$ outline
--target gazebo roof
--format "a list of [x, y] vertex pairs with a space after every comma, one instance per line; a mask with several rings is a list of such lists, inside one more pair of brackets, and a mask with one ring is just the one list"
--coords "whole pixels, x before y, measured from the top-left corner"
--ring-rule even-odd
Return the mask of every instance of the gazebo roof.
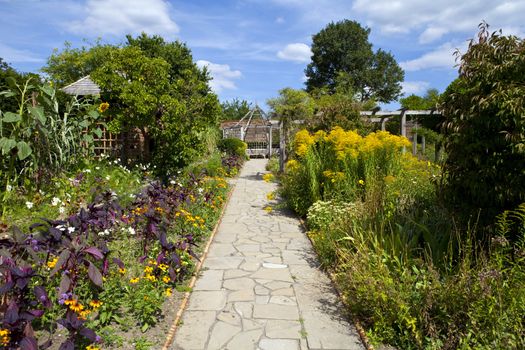
[[71, 84], [70, 84], [63, 88], [61, 90], [70, 95], [82, 96], [93, 95], [99, 95], [101, 90], [99, 86], [91, 79], [89, 75], [82, 78]]

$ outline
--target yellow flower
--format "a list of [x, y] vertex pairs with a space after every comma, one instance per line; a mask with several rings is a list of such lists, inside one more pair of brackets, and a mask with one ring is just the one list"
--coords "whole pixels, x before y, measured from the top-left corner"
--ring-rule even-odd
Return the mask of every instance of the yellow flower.
[[92, 345], [88, 345], [86, 348], [86, 350], [101, 350], [98, 346]]
[[128, 281], [132, 284], [135, 284], [139, 282], [140, 280], [140, 278], [136, 277], [137, 278], [133, 278]]
[[169, 267], [168, 265], [164, 264], [160, 264], [159, 263], [158, 268], [164, 272], [166, 272]]
[[73, 312], [79, 313], [84, 310], [84, 306], [81, 304], [77, 302], [76, 301], [73, 305], [69, 305], [70, 310], [75, 311]]
[[308, 150], [309, 146], [315, 143], [315, 138], [305, 129], [303, 129], [296, 133], [293, 143], [294, 149], [296, 154], [300, 157], [304, 156]]
[[171, 278], [167, 276], [164, 276], [162, 280], [163, 280], [164, 283], [169, 283], [171, 280]]
[[58, 257], [56, 257], [52, 260], [47, 262], [47, 264], [48, 268], [53, 269], [56, 265], [58, 261]]
[[88, 315], [92, 312], [89, 310], [85, 310], [80, 312], [78, 318], [82, 320], [86, 320]]
[[167, 288], [165, 291], [165, 295], [168, 297], [172, 295], [172, 290], [171, 288]]
[[109, 103], [105, 102], [104, 102], [99, 105], [98, 110], [100, 113], [104, 113], [109, 107]]
[[275, 199], [275, 193], [273, 192], [271, 192], [266, 195], [267, 200], [269, 200], [270, 201]]
[[145, 277], [147, 279], [151, 282], [155, 282], [157, 279], [154, 275], [148, 274], [146, 274]]
[[96, 300], [92, 300], [89, 304], [93, 309], [98, 309], [103, 303], [100, 301]]
[[120, 274], [125, 274], [126, 270], [125, 268], [119, 268], [119, 270], [118, 270]]
[[263, 208], [267, 213], [271, 213], [273, 209], [271, 206], [267, 206]]
[[4, 346], [5, 346], [9, 345], [10, 339], [10, 331], [7, 329], [0, 329], [0, 344]]
[[149, 274], [153, 272], [153, 268], [151, 266], [147, 266], [144, 268], [144, 272], [147, 274]]
[[268, 174], [264, 174], [262, 177], [264, 181], [269, 183], [270, 182], [274, 179], [274, 175], [271, 173], [266, 173]]
[[360, 179], [358, 182], [360, 186], [361, 185], [364, 186], [365, 184], [364, 180]]
[[294, 171], [298, 169], [299, 167], [299, 162], [293, 158], [286, 163], [286, 170], [289, 171]]

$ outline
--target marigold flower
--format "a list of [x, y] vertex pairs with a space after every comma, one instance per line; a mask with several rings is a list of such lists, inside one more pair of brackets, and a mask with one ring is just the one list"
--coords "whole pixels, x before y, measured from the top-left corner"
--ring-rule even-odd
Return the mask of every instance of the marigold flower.
[[96, 309], [100, 307], [103, 303], [100, 301], [96, 300], [92, 300], [89, 304], [92, 308]]
[[56, 265], [59, 259], [57, 258], [59, 257], [56, 257], [52, 260], [47, 262], [47, 264], [48, 268], [53, 269]]
[[104, 102], [99, 105], [98, 110], [100, 113], [104, 113], [109, 107], [109, 103], [108, 102]]

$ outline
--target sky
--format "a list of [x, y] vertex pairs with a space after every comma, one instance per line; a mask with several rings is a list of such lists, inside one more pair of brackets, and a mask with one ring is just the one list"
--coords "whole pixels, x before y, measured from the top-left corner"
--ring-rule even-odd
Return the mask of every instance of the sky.
[[[222, 101], [240, 98], [265, 107], [265, 101], [278, 95], [278, 91], [285, 87], [304, 88], [304, 70], [309, 62], [312, 37], [329, 23], [345, 19], [354, 20], [371, 29], [369, 40], [375, 49], [390, 51], [405, 72], [405, 80], [402, 85], [405, 96], [413, 93], [423, 95], [428, 88], [436, 88], [441, 92], [458, 76], [454, 52], [464, 53], [468, 46], [468, 40], [475, 37], [480, 21], [486, 21], [492, 30], [502, 29], [503, 33], [524, 37], [525, 27], [523, 16], [525, 12], [525, 0], [442, 0], [438, 1], [418, 0], [252, 0], [181, 1], [175, 0], [0, 0], [0, 57], [22, 72], [38, 72], [55, 49], [61, 50], [67, 40], [74, 47], [88, 45], [101, 38], [103, 42], [115, 44], [124, 42], [126, 34], [158, 34], [170, 41], [179, 40], [187, 44], [199, 66], [207, 66], [213, 78], [210, 85]], [[399, 105], [395, 102], [381, 107], [388, 110], [396, 109]]]

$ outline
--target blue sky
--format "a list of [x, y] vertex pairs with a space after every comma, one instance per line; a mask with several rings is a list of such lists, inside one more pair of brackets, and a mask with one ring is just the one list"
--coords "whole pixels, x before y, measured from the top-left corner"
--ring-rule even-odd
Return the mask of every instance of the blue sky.
[[[304, 88], [304, 69], [309, 62], [311, 37], [330, 22], [345, 19], [355, 20], [371, 29], [370, 40], [375, 47], [390, 51], [405, 70], [404, 93], [422, 94], [429, 88], [436, 88], [441, 92], [457, 75], [453, 53], [456, 48], [465, 53], [468, 42], [477, 32], [477, 26], [483, 19], [494, 29], [503, 29], [504, 34], [512, 34], [523, 37], [524, 29], [525, 0], [500, 1], [496, 0], [448, 0], [434, 1], [412, 0], [225, 0], [221, 1], [131, 0], [0, 0], [0, 56], [20, 71], [38, 71], [45, 63], [54, 48], [62, 49], [65, 41], [71, 42], [74, 48], [102, 37], [102, 42], [121, 43], [127, 33], [136, 34], [144, 31], [150, 34], [159, 34], [169, 40], [177, 39], [186, 42], [199, 66], [207, 65], [213, 76], [211, 86], [223, 101], [238, 97], [263, 105], [267, 99], [276, 96], [282, 87]], [[393, 109], [398, 106], [394, 102], [383, 109]]]

